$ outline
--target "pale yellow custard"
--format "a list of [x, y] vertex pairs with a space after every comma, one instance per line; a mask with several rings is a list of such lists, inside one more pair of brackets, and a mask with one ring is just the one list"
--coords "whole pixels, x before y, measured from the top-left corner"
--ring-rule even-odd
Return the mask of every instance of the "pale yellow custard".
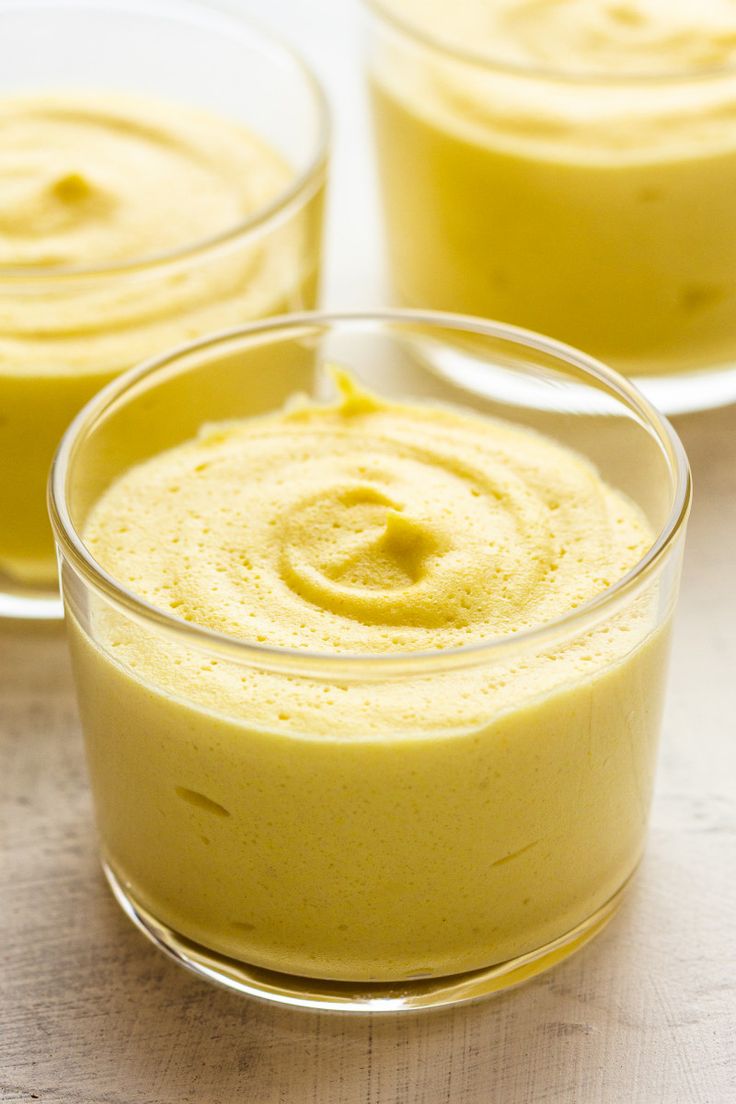
[[386, 20], [401, 19], [409, 34], [386, 34], [370, 66], [377, 140], [384, 187], [392, 276], [401, 302], [492, 317], [549, 334], [598, 356], [625, 373], [648, 376], [733, 365], [736, 350], [736, 4], [724, 0], [498, 0], [402, 0], [386, 7]]
[[444, 975], [486, 966], [544, 946], [587, 919], [620, 889], [638, 862], [649, 808], [667, 635], [656, 624], [652, 592], [585, 633], [442, 671], [334, 675], [297, 667], [303, 654], [408, 656], [508, 638], [570, 613], [630, 570], [652, 542], [652, 533], [639, 507], [604, 482], [585, 458], [530, 430], [447, 407], [382, 400], [338, 372], [341, 398], [329, 405], [301, 401], [273, 415], [203, 427], [197, 438], [129, 469], [95, 502], [83, 536], [94, 558], [118, 583], [174, 617], [253, 644], [295, 650], [296, 671], [269, 670], [253, 655], [238, 662], [184, 643], [93, 602], [87, 629], [70, 617], [71, 640], [103, 852], [127, 892], [160, 921], [196, 942], [249, 963], [301, 975], [365, 981]]
[[[0, 187], [0, 462], [4, 474], [0, 486], [0, 571], [26, 582], [44, 582], [54, 577], [53, 547], [45, 509], [45, 482], [53, 453], [66, 424], [99, 387], [125, 368], [188, 339], [262, 315], [313, 304], [317, 257], [316, 226], [320, 216], [284, 219], [278, 228], [250, 242], [231, 234], [278, 199], [294, 179], [294, 170], [272, 149], [235, 122], [191, 107], [132, 96], [61, 94], [0, 99], [0, 144], [3, 160]], [[205, 243], [230, 236], [219, 247]]]
[[534, 67], [579, 76], [668, 75], [700, 71], [736, 63], [736, 8], [732, 0], [596, 0], [454, 0], [396, 0], [389, 9], [395, 18], [456, 50], [495, 62], [527, 69]]

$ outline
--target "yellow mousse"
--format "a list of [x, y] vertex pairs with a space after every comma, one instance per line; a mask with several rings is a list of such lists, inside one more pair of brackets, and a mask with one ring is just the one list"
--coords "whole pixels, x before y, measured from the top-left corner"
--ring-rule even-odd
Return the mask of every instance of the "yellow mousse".
[[[725, 0], [513, 0], [404, 0], [386, 7], [387, 14], [450, 50], [410, 45], [409, 39], [390, 39], [372, 73], [376, 127], [384, 183], [393, 273], [398, 295], [405, 302], [491, 316], [555, 335], [611, 362], [626, 373], [657, 374], [733, 363], [736, 349], [736, 4]], [[478, 63], [460, 60], [451, 50], [473, 55]]]
[[[108, 609], [93, 608], [88, 628], [70, 625], [99, 828], [108, 860], [135, 899], [165, 924], [212, 949], [264, 967], [308, 976], [382, 980], [463, 972], [534, 950], [567, 932], [604, 905], [633, 871], [640, 853], [649, 803], [664, 663], [664, 635], [655, 630], [651, 601], [642, 602], [576, 637], [513, 648], [513, 635], [568, 614], [625, 574], [648, 547], [653, 536], [638, 507], [604, 482], [587, 460], [533, 431], [448, 407], [384, 402], [337, 372], [341, 396], [335, 404], [298, 403], [274, 415], [203, 427], [198, 438], [134, 466], [109, 487], [90, 512], [83, 537], [95, 558], [120, 584], [178, 618], [249, 643], [295, 649], [294, 670], [273, 670], [254, 653], [238, 662], [162, 636]], [[513, 649], [456, 668], [361, 672], [355, 653], [402, 658], [503, 639]], [[353, 669], [331, 674], [303, 651], [352, 655]]]
[[[275, 152], [235, 123], [188, 107], [129, 96], [63, 94], [0, 100], [0, 140], [4, 165], [0, 178], [0, 464], [4, 474], [0, 486], [0, 570], [26, 582], [50, 580], [54, 576], [53, 548], [45, 511], [45, 482], [53, 452], [66, 425], [91, 395], [120, 370], [187, 339], [260, 315], [310, 303], [316, 253], [310, 253], [305, 229], [288, 224], [272, 238], [247, 247], [237, 240], [204, 249], [194, 248], [231, 231], [271, 203], [288, 185], [294, 174]], [[151, 264], [158, 257], [188, 248], [190, 254]]]

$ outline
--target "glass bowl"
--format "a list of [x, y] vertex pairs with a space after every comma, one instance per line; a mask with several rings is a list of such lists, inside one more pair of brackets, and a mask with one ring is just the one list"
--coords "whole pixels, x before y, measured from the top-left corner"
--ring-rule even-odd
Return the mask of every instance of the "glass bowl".
[[0, 464], [5, 474], [0, 490], [0, 617], [60, 618], [53, 540], [45, 510], [45, 487], [52, 458], [65, 427], [89, 398], [118, 373], [178, 343], [255, 318], [316, 305], [328, 133], [327, 110], [322, 92], [308, 68], [287, 48], [255, 28], [234, 10], [195, 0], [110, 0], [0, 0], [0, 96], [70, 93], [93, 105], [99, 95], [135, 95], [209, 112], [248, 129], [288, 166], [286, 182], [266, 205], [207, 240], [183, 240], [165, 253], [124, 262], [81, 267], [56, 265], [0, 267]]
[[[577, 71], [564, 54], [539, 69], [501, 61], [452, 41], [450, 24], [439, 30], [432, 21], [443, 7], [366, 0], [368, 73], [386, 223], [390, 271], [397, 300], [406, 307], [460, 311], [528, 327], [582, 348], [631, 378], [657, 407], [672, 414], [724, 404], [736, 400], [736, 67], [732, 65], [671, 73]], [[543, 22], [545, 5], [540, 3], [526, 18]]]
[[[60, 557], [62, 590], [105, 870], [116, 897], [131, 919], [162, 949], [197, 973], [240, 992], [283, 1003], [326, 1009], [391, 1011], [463, 1002], [505, 988], [544, 970], [589, 940], [613, 914], [641, 858], [651, 797], [668, 654], [690, 496], [688, 463], [673, 429], [628, 382], [582, 354], [532, 333], [471, 318], [399, 311], [361, 314], [305, 314], [268, 320], [181, 348], [112, 382], [83, 409], [65, 435], [50, 478], [50, 509]], [[278, 410], [295, 395], [326, 396], [325, 363], [343, 364], [382, 395], [440, 402], [526, 426], [577, 450], [644, 512], [656, 537], [632, 571], [557, 621], [466, 646], [386, 655], [296, 650], [234, 639], [149, 604], [98, 565], [83, 536], [89, 511], [107, 487], [131, 466], [194, 437], [201, 425]], [[319, 727], [308, 718], [315, 696], [322, 704]], [[254, 687], [258, 717], [241, 687]]]

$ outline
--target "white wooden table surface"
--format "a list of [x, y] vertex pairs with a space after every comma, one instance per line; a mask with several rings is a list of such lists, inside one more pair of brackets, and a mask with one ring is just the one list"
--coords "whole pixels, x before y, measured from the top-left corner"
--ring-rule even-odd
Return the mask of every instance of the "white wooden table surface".
[[[694, 468], [696, 490], [649, 849], [634, 891], [615, 921], [594, 943], [554, 971], [511, 993], [471, 1007], [414, 1016], [372, 1017], [300, 1013], [250, 1002], [206, 986], [165, 960], [136, 933], [112, 901], [98, 869], [77, 719], [61, 629], [0, 629], [0, 1101], [54, 1104], [606, 1104], [731, 1104], [736, 1095], [736, 407], [676, 421]], [[333, 91], [340, 88], [327, 298], [331, 305], [364, 305], [381, 301], [380, 251], [356, 69], [352, 0], [253, 0], [251, 6], [309, 52]]]

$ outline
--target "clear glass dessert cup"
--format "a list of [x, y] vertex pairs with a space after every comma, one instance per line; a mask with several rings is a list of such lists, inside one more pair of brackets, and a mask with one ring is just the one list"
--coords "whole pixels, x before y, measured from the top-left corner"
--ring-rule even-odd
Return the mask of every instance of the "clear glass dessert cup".
[[316, 306], [329, 121], [324, 96], [310, 71], [289, 49], [249, 24], [234, 8], [199, 0], [0, 0], [0, 96], [69, 93], [79, 96], [113, 93], [136, 94], [208, 111], [246, 127], [287, 164], [292, 176], [269, 204], [207, 240], [183, 241], [174, 250], [120, 264], [0, 268], [0, 467], [5, 475], [0, 486], [0, 618], [60, 618], [53, 539], [44, 505], [49, 466], [64, 429], [87, 400], [118, 373], [181, 342], [260, 317]]
[[367, 65], [393, 287], [402, 306], [460, 311], [528, 327], [584, 349], [634, 380], [651, 401], [669, 415], [736, 401], [736, 70], [732, 65], [673, 73], [605, 75], [503, 63], [449, 44], [416, 23], [402, 20], [402, 4], [365, 0]]
[[[54, 464], [49, 492], [69, 637], [105, 870], [117, 900], [134, 923], [167, 954], [207, 979], [265, 1000], [323, 1009], [396, 1011], [465, 1002], [514, 985], [555, 964], [591, 938], [615, 912], [642, 854], [651, 797], [668, 653], [690, 498], [688, 461], [672, 428], [629, 382], [581, 353], [526, 331], [459, 316], [395, 311], [336, 315], [311, 313], [268, 320], [181, 348], [114, 381], [87, 404], [66, 433]], [[203, 424], [279, 410], [295, 394], [324, 398], [330, 392], [325, 363], [341, 364], [381, 395], [441, 402], [541, 431], [591, 460], [605, 481], [640, 506], [656, 535], [641, 560], [622, 578], [558, 620], [470, 646], [435, 651], [362, 655], [292, 650], [236, 640], [148, 604], [98, 565], [83, 536], [90, 507], [131, 466], [191, 438]], [[294, 722], [284, 704], [288, 699], [325, 694], [320, 726]], [[237, 693], [246, 678], [274, 703], [268, 724], [253, 718]], [[490, 684], [511, 688], [502, 705], [474, 696]]]

